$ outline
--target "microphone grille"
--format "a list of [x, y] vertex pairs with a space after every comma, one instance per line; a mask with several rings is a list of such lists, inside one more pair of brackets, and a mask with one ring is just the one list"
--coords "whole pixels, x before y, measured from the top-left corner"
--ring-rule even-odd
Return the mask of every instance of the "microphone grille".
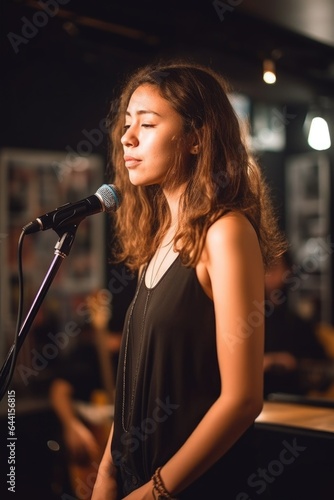
[[104, 211], [109, 212], [116, 211], [119, 207], [122, 201], [122, 197], [120, 192], [118, 188], [114, 185], [110, 184], [103, 184], [96, 192], [96, 194], [102, 201], [104, 207]]

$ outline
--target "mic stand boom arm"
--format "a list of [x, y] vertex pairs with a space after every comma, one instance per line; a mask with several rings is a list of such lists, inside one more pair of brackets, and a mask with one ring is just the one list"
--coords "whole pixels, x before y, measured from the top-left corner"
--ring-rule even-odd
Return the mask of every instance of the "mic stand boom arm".
[[64, 259], [69, 253], [73, 243], [78, 225], [75, 225], [67, 229], [62, 233], [58, 233], [60, 237], [55, 246], [55, 256], [43, 281], [38, 291], [30, 309], [22, 325], [17, 338], [17, 345], [13, 344], [10, 349], [6, 359], [0, 371], [0, 402], [2, 399], [8, 386], [9, 381], [7, 381], [8, 374], [13, 360], [14, 355], [17, 356], [27, 334], [52, 283]]

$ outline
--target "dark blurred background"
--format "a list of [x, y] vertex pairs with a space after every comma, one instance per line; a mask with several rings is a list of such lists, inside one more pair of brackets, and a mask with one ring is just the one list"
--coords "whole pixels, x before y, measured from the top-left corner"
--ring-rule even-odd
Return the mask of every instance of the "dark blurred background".
[[[8, 259], [15, 259], [15, 247], [5, 248], [15, 218], [7, 201], [11, 167], [25, 162], [34, 169], [34, 158], [52, 165], [52, 159], [71, 154], [94, 160], [94, 176], [71, 186], [73, 198], [62, 201], [75, 201], [95, 192], [101, 182], [108, 181], [108, 139], [101, 127], [119, 86], [128, 72], [152, 60], [177, 57], [206, 64], [221, 72], [232, 85], [231, 99], [237, 111], [250, 125], [250, 143], [270, 186], [280, 225], [291, 245], [295, 290], [288, 296], [293, 309], [305, 318], [325, 327], [319, 333], [329, 353], [333, 353], [333, 201], [333, 177], [334, 161], [333, 146], [313, 148], [307, 141], [312, 117], [319, 116], [326, 120], [332, 141], [334, 136], [334, 6], [333, 0], [244, 0], [208, 1], [86, 0], [8, 0], [1, 2], [1, 60], [0, 94], [1, 104], [0, 167], [2, 171], [0, 193], [2, 199], [0, 219], [1, 296], [5, 297], [14, 278], [8, 275]], [[22, 481], [36, 498], [61, 498], [61, 491], [70, 492], [70, 485], [61, 486], [61, 460], [54, 460], [54, 451], [44, 443], [51, 439], [55, 423], [47, 405], [47, 386], [56, 375], [50, 362], [47, 369], [37, 377], [31, 377], [38, 389], [18, 385], [18, 394], [24, 400], [26, 395], [42, 400], [40, 409], [23, 406], [19, 454], [22, 462], [19, 466]], [[109, 230], [107, 221], [102, 228], [98, 257], [105, 260], [97, 285], [110, 291], [113, 296], [114, 331], [121, 329], [124, 312], [136, 281], [124, 277], [123, 271], [110, 268], [107, 263]], [[74, 309], [90, 289], [89, 285], [79, 290], [66, 290], [60, 279], [55, 300], [77, 293], [78, 300], [61, 309], [59, 330], [72, 317]], [[8, 304], [4, 298], [1, 303], [1, 357], [5, 357], [13, 333], [7, 325]], [[34, 488], [36, 471], [27, 469], [27, 459], [36, 443], [37, 455], [42, 458], [39, 490]], [[277, 82], [269, 85], [263, 81], [264, 60], [274, 64]], [[60, 177], [56, 175], [53, 184], [49, 182], [44, 206], [54, 209], [52, 189], [60, 186]], [[20, 220], [28, 222], [33, 214], [26, 212]], [[39, 425], [42, 418], [45, 427]]]
[[[1, 24], [2, 28], [1, 115], [2, 130], [0, 143], [3, 148], [22, 148], [63, 151], [76, 150], [83, 137], [82, 131], [95, 129], [106, 115], [118, 85], [127, 72], [153, 59], [164, 57], [183, 57], [208, 64], [221, 71], [230, 82], [235, 92], [247, 98], [247, 110], [253, 129], [255, 150], [273, 188], [283, 228], [285, 228], [286, 211], [285, 166], [290, 156], [314, 151], [308, 144], [304, 124], [308, 112], [315, 110], [326, 117], [329, 127], [333, 131], [334, 57], [333, 2], [324, 0], [315, 3], [310, 0], [272, 1], [233, 0], [222, 2], [209, 0], [156, 2], [150, 1], [116, 1], [52, 0], [43, 7], [43, 1], [2, 1]], [[277, 80], [273, 86], [263, 82], [263, 61], [271, 59], [276, 66]], [[108, 139], [104, 136], [102, 141], [94, 147], [92, 152], [100, 155], [106, 163]], [[325, 152], [332, 164], [333, 147]]]

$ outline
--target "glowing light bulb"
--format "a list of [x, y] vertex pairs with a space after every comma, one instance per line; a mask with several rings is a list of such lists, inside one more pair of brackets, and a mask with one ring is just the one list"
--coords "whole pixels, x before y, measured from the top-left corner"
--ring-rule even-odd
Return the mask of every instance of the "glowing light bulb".
[[320, 117], [316, 117], [312, 119], [312, 120], [309, 132], [308, 139], [308, 143], [313, 149], [318, 150], [325, 150], [331, 148], [331, 142], [328, 125], [325, 119]]
[[265, 59], [263, 63], [263, 80], [268, 84], [274, 84], [276, 81], [276, 76], [275, 65], [273, 61], [269, 59]]

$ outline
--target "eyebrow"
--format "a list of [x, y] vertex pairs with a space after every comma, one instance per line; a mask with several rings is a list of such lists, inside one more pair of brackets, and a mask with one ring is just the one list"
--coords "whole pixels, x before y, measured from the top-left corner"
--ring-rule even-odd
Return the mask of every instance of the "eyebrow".
[[[154, 111], [150, 110], [138, 110], [135, 114], [139, 115], [148, 114], [153, 114], [160, 117], [162, 116], [158, 113]], [[130, 112], [128, 111], [125, 112], [126, 116], [131, 116]]]

